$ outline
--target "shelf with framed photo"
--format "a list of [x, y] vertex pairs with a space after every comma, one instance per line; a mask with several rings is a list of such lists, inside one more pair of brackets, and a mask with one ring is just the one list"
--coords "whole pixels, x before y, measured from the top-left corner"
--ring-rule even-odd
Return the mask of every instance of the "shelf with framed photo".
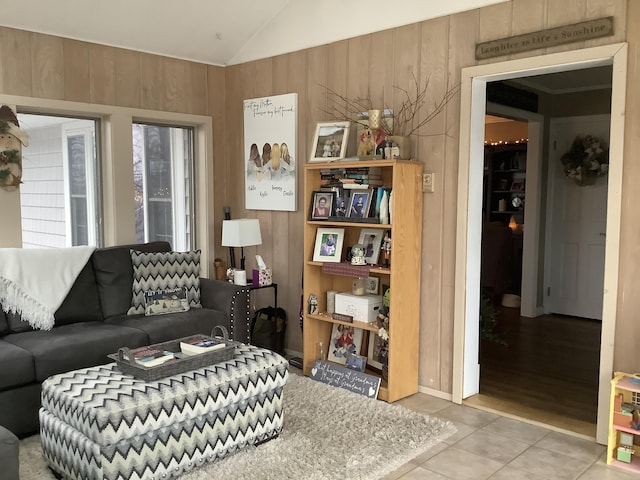
[[[374, 189], [352, 189], [348, 207], [356, 206], [357, 215], [360, 211], [359, 202], [369, 218], [375, 215], [375, 197], [380, 187], [393, 190], [393, 201], [390, 213], [392, 224], [368, 223], [364, 224], [358, 221], [361, 217], [344, 216], [344, 221], [330, 217], [326, 220], [307, 219], [304, 228], [304, 299], [315, 294], [318, 304], [318, 312], [304, 314], [303, 343], [304, 354], [303, 365], [304, 373], [308, 375], [315, 359], [318, 342], [329, 345], [336, 325], [350, 325], [362, 331], [362, 337], [357, 354], [369, 357], [366, 372], [383, 377], [383, 369], [376, 369], [377, 361], [368, 355], [369, 345], [380, 330], [375, 323], [351, 322], [335, 319], [327, 311], [327, 292], [351, 293], [355, 278], [344, 273], [335, 273], [344, 266], [347, 271], [353, 268], [363, 268], [367, 270], [365, 289], [370, 294], [382, 295], [383, 284], [395, 290], [393, 313], [389, 328], [387, 374], [383, 379], [377, 398], [392, 402], [417, 392], [418, 382], [417, 362], [420, 307], [420, 270], [415, 268], [415, 259], [421, 255], [422, 189], [422, 163], [404, 160], [369, 160], [365, 161], [342, 161], [339, 168], [363, 169], [374, 166], [380, 184]], [[316, 198], [314, 194], [326, 188], [327, 172], [336, 165], [332, 163], [311, 162], [305, 165], [304, 184], [306, 208], [309, 213]], [[338, 230], [338, 238], [342, 240], [341, 253], [333, 252], [328, 262], [318, 253], [323, 238], [333, 229]], [[363, 246], [367, 265], [356, 267], [345, 261], [347, 252], [357, 243]], [[395, 247], [390, 247], [393, 234]]]
[[515, 215], [518, 224], [524, 224], [524, 211], [525, 197], [527, 141], [517, 142], [485, 146], [485, 195], [483, 207], [485, 222], [498, 221], [506, 225], [509, 223], [511, 215]]

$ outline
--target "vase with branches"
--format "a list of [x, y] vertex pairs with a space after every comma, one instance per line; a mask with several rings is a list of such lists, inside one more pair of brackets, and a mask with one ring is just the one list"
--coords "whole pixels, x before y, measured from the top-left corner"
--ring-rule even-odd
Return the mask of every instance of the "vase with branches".
[[[419, 130], [432, 121], [444, 110], [446, 106], [460, 91], [459, 85], [448, 88], [441, 97], [437, 98], [431, 105], [428, 101], [428, 92], [430, 84], [430, 75], [421, 83], [413, 73], [412, 75], [412, 85], [409, 90], [394, 84], [393, 89], [399, 93], [398, 105], [389, 105], [385, 103], [383, 112], [393, 112], [392, 116], [384, 114], [382, 118], [381, 127], [386, 137], [397, 137], [424, 136]], [[368, 127], [367, 120], [365, 113], [376, 108], [369, 90], [364, 97], [350, 98], [326, 86], [322, 86], [327, 94], [327, 107], [321, 110], [335, 120], [342, 121], [350, 121]]]

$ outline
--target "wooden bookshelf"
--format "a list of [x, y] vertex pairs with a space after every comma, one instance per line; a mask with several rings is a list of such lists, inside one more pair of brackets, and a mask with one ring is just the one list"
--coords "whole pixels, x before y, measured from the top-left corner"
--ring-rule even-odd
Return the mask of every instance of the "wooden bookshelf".
[[[303, 332], [304, 372], [307, 376], [315, 359], [318, 341], [329, 346], [333, 324], [346, 323], [333, 319], [326, 312], [326, 291], [351, 292], [353, 277], [323, 273], [322, 262], [312, 261], [317, 228], [345, 228], [345, 238], [342, 253], [343, 259], [351, 245], [357, 243], [361, 229], [379, 229], [392, 231], [391, 268], [371, 267], [369, 275], [379, 277], [379, 283], [391, 286], [389, 341], [388, 381], [382, 383], [379, 395], [380, 399], [392, 402], [417, 392], [418, 387], [420, 291], [420, 271], [422, 208], [422, 163], [400, 160], [376, 160], [355, 162], [310, 163], [305, 166], [304, 184], [305, 196], [305, 211], [310, 211], [313, 192], [319, 190], [321, 185], [321, 170], [332, 168], [359, 168], [372, 166], [381, 167], [384, 186], [393, 188], [393, 199], [391, 213], [391, 224], [361, 223], [356, 222], [306, 221], [304, 231], [304, 294], [305, 302], [312, 293], [318, 296], [318, 314], [305, 314]], [[364, 329], [365, 337], [376, 334], [377, 329], [374, 324], [354, 322], [354, 327]]]

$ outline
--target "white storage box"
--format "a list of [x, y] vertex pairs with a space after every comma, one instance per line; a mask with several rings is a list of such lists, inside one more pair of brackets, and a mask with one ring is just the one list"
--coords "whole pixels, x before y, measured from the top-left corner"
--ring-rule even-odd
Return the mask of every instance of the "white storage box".
[[335, 312], [352, 316], [354, 321], [357, 321], [370, 323], [375, 322], [377, 315], [382, 304], [382, 296], [376, 295], [354, 295], [350, 293], [338, 293], [335, 297]]

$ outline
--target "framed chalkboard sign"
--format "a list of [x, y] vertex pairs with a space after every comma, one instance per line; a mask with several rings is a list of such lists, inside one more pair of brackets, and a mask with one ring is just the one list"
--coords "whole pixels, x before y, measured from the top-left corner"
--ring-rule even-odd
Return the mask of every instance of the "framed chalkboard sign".
[[334, 386], [346, 389], [353, 392], [372, 398], [377, 398], [381, 380], [379, 377], [320, 360], [316, 360], [311, 368], [310, 377], [311, 379]]

